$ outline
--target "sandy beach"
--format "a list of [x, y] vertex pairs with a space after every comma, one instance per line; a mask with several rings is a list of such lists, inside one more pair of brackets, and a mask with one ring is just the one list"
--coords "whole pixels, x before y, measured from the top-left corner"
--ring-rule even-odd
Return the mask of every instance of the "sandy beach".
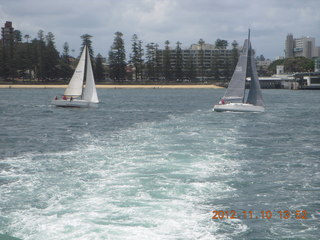
[[[191, 85], [96, 85], [97, 88], [108, 88], [113, 89], [134, 88], [139, 88], [164, 89], [162, 88], [171, 89], [176, 89], [180, 88], [182, 89], [197, 88], [195, 89], [204, 88], [217, 89], [222, 87], [211, 84], [209, 85], [193, 85], [189, 84]], [[42, 89], [51, 88], [65, 88], [68, 86], [66, 85], [45, 85], [37, 84], [33, 85], [19, 84], [2, 84], [4, 85], [0, 85], [0, 88], [38, 88]]]

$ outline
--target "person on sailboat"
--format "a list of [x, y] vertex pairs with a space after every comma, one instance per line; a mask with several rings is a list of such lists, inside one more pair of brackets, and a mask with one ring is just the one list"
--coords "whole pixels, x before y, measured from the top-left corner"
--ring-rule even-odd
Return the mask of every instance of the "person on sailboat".
[[219, 104], [225, 104], [225, 100], [223, 99], [222, 98], [219, 102]]
[[63, 100], [67, 100], [67, 98], [64, 94], [62, 98]]

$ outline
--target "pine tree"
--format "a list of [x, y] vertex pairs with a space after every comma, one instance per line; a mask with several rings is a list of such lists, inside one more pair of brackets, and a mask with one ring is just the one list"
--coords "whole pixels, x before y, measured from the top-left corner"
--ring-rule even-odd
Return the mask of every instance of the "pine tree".
[[96, 67], [94, 75], [95, 75], [95, 79], [98, 81], [100, 81], [104, 80], [105, 76], [105, 71], [103, 65], [103, 58], [101, 54], [99, 54], [96, 56], [96, 60], [95, 63]]
[[132, 38], [132, 48], [131, 63], [134, 65], [135, 69], [135, 78], [136, 82], [139, 78], [141, 81], [142, 77], [143, 59], [142, 60], [143, 55], [142, 42], [141, 40], [138, 40], [138, 36], [135, 33]]
[[175, 68], [175, 72], [176, 78], [178, 81], [182, 81], [183, 77], [183, 59], [181, 47], [180, 48], [181, 43], [179, 41], [175, 44], [177, 44], [176, 49], [176, 55]]
[[199, 61], [200, 65], [199, 67], [199, 71], [198, 76], [199, 74], [200, 73], [202, 81], [203, 81], [204, 75], [204, 49], [203, 50], [205, 42], [203, 39], [200, 39], [198, 43], [200, 45], [199, 58], [200, 58]]
[[66, 41], [63, 46], [63, 51], [62, 58], [65, 63], [69, 63], [69, 45]]
[[234, 40], [232, 43], [232, 47], [231, 60], [231, 67], [230, 71], [233, 72], [237, 64], [239, 56], [238, 45], [237, 41]]
[[55, 37], [54, 37], [53, 33], [49, 32], [46, 36], [46, 43], [44, 55], [44, 77], [47, 78], [52, 79], [56, 77], [57, 67], [57, 66], [59, 62], [59, 54], [55, 47], [55, 43], [54, 41]]
[[63, 46], [63, 52], [61, 57], [59, 66], [60, 70], [59, 78], [60, 77], [65, 79], [69, 79], [72, 75], [73, 70], [72, 69], [70, 65], [69, 56], [70, 58], [69, 51], [69, 45], [66, 41]]
[[172, 71], [170, 57], [170, 49], [169, 44], [171, 43], [167, 40], [165, 43], [165, 47], [163, 59], [163, 70], [164, 76], [166, 81], [170, 81], [172, 77]]
[[80, 51], [80, 55], [85, 45], [88, 47], [90, 56], [91, 57], [91, 61], [94, 57], [94, 52], [92, 48], [92, 42], [91, 40], [92, 36], [88, 34], [85, 34], [81, 36], [82, 41], [82, 45]]
[[118, 82], [123, 82], [126, 76], [126, 58], [125, 53], [124, 42], [122, 38], [123, 34], [120, 32], [116, 32], [115, 35], [114, 41], [109, 52], [109, 56], [110, 74], [111, 79]]

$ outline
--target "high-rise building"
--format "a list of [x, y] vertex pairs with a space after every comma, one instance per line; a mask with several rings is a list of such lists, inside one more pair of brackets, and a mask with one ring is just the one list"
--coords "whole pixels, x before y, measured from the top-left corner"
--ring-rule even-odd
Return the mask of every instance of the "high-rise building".
[[[213, 71], [219, 72], [220, 78], [229, 78], [232, 70], [231, 65], [233, 61], [232, 55], [233, 49], [217, 49], [214, 44], [204, 43], [201, 47], [200, 44], [192, 44], [189, 49], [182, 49], [181, 52], [182, 62], [182, 66], [183, 70], [190, 68], [190, 63], [193, 67], [195, 72], [195, 76], [199, 78], [206, 77], [211, 77], [214, 75]], [[170, 64], [172, 69], [174, 69], [176, 64], [176, 50], [171, 48], [170, 53]], [[164, 62], [164, 54], [165, 50], [158, 50], [160, 55], [160, 62]]]
[[12, 26], [12, 22], [8, 21], [7, 20], [3, 28], [2, 26], [2, 32], [1, 30], [2, 36], [2, 40], [4, 47], [7, 47], [12, 46], [14, 37], [14, 28]]
[[294, 43], [293, 36], [292, 34], [288, 34], [285, 42], [285, 58], [291, 58], [293, 57], [294, 49]]
[[288, 34], [285, 43], [285, 58], [298, 57], [300, 56], [308, 58], [319, 57], [315, 45], [315, 38], [311, 37], [293, 38], [293, 34]]

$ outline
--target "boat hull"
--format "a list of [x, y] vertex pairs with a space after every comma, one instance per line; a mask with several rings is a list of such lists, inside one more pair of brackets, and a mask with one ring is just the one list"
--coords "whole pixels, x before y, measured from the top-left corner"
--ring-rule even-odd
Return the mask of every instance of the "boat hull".
[[92, 107], [96, 107], [99, 105], [96, 103], [91, 102], [84, 100], [80, 100], [74, 99], [76, 100], [53, 100], [50, 104], [59, 107], [67, 107], [84, 108]]
[[214, 105], [213, 111], [218, 112], [230, 111], [233, 112], [264, 112], [264, 107], [262, 106], [256, 106], [251, 104], [241, 103], [229, 103], [227, 104], [220, 104]]

